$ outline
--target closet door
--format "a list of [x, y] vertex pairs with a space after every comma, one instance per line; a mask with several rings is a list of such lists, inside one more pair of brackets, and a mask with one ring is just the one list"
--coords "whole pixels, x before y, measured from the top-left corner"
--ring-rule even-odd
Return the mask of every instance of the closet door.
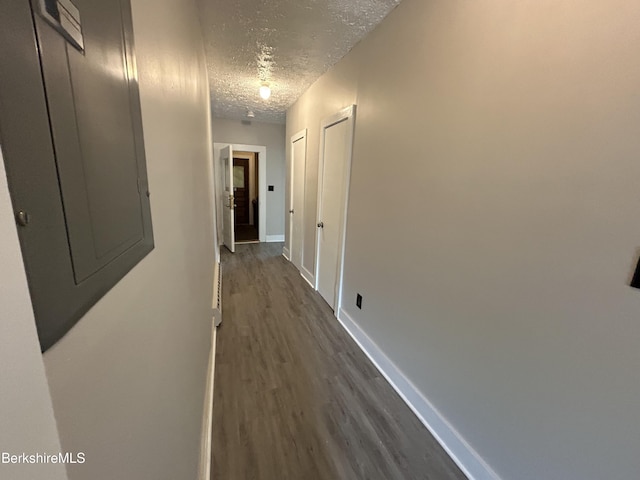
[[316, 288], [337, 315], [340, 307], [342, 286], [342, 271], [344, 259], [344, 247], [346, 235], [346, 219], [348, 203], [355, 116], [355, 104], [324, 120], [321, 125], [321, 140], [319, 166], [319, 174], [316, 253]]

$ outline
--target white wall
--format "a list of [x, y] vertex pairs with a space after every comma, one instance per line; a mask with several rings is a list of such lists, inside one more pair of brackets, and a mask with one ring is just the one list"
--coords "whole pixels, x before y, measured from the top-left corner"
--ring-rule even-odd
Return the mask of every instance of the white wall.
[[155, 249], [85, 315], [67, 335], [45, 353], [44, 358], [63, 448], [86, 451], [87, 463], [67, 468], [71, 480], [145, 480], [197, 478], [207, 366], [211, 344], [211, 307], [215, 242], [209, 180], [211, 176], [211, 145], [208, 86], [203, 46], [194, 1], [164, 0], [158, 2], [133, 0], [132, 5], [155, 244]]
[[[13, 213], [2, 156], [0, 149], [0, 226], [0, 264], [2, 268], [0, 275], [0, 400], [0, 455], [4, 452], [15, 455], [44, 453], [55, 454], [62, 452], [38, 339]], [[35, 478], [45, 478], [53, 480], [67, 480], [65, 468], [62, 464], [5, 464], [0, 462], [0, 479], [29, 480]]]
[[[640, 248], [639, 196], [640, 159], [640, 55], [640, 5], [633, 0], [551, 2], [486, 0], [475, 2], [404, 0], [380, 26], [316, 83], [287, 112], [287, 136], [309, 127], [306, 212], [315, 212], [319, 126], [320, 119], [353, 102], [358, 104], [345, 263], [344, 309], [349, 315], [503, 480], [636, 479], [640, 470], [640, 381], [640, 292], [627, 286]], [[307, 268], [313, 268], [315, 218], [305, 217]], [[354, 307], [356, 291], [363, 295], [363, 310]]]
[[[213, 118], [213, 139], [215, 143], [226, 144], [261, 145], [266, 147], [267, 151], [266, 180], [268, 185], [274, 185], [274, 192], [266, 191], [266, 236], [272, 236], [284, 235], [285, 221], [285, 208], [284, 204], [285, 186], [285, 125], [251, 121], [248, 125], [239, 120]], [[214, 158], [219, 158], [218, 151], [214, 149]], [[258, 162], [264, 160], [258, 157]], [[221, 222], [218, 227], [221, 229]]]

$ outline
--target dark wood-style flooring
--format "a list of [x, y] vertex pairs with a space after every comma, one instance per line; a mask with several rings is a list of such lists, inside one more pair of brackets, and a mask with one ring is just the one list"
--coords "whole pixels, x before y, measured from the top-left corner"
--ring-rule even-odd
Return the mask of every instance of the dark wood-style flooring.
[[282, 243], [238, 245], [234, 255], [224, 249], [222, 256], [223, 284], [223, 322], [218, 331], [214, 393], [212, 480], [387, 480], [406, 479], [461, 480], [466, 478], [343, 329], [324, 300], [306, 284], [294, 266], [281, 257]]
[[239, 224], [234, 226], [235, 232], [235, 238], [236, 242], [257, 241], [259, 238], [258, 231], [255, 225], [243, 225]]

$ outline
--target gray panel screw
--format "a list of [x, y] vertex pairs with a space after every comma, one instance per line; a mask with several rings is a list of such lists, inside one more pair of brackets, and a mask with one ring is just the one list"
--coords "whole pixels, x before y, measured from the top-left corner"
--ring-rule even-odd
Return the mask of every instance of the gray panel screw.
[[29, 224], [30, 218], [29, 214], [21, 210], [16, 215], [16, 220], [18, 224], [19, 225], [25, 227]]

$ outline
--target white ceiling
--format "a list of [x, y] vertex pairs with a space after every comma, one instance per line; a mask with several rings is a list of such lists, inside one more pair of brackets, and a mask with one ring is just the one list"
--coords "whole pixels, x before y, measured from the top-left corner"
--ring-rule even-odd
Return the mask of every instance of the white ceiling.
[[[200, 0], [214, 117], [245, 119], [248, 110], [253, 110], [257, 121], [284, 123], [286, 109], [320, 76], [347, 53], [362, 38], [382, 20], [402, 0]], [[272, 90], [271, 98], [265, 101], [259, 97], [258, 90], [263, 81], [269, 83]]]

